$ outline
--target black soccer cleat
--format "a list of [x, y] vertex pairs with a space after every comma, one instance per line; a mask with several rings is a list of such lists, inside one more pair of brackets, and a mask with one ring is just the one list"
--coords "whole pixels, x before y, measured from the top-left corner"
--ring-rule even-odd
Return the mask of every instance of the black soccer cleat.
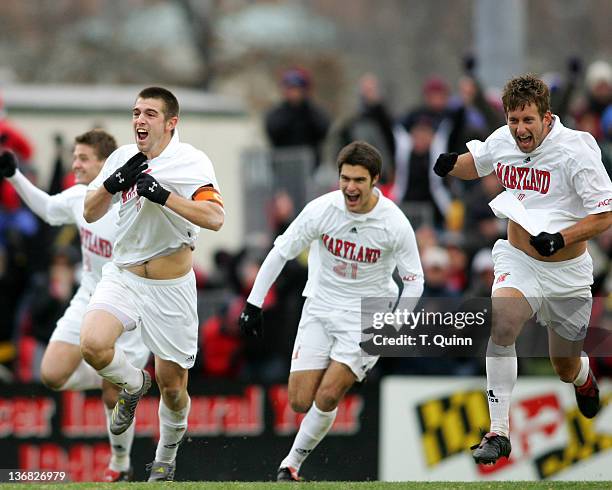
[[511, 451], [511, 444], [509, 438], [502, 435], [499, 435], [493, 432], [490, 432], [485, 435], [480, 443], [469, 448], [473, 451], [472, 456], [477, 464], [482, 464], [491, 465], [497, 462], [500, 457], [504, 457], [509, 458]]
[[290, 481], [297, 482], [302, 481], [302, 478], [298, 476], [298, 470], [291, 467], [282, 467], [278, 470], [276, 482], [286, 481]]
[[592, 372], [589, 368], [589, 373], [585, 384], [579, 387], [574, 386], [576, 401], [579, 409], [583, 416], [590, 419], [594, 417], [600, 411], [600, 402], [598, 385]]

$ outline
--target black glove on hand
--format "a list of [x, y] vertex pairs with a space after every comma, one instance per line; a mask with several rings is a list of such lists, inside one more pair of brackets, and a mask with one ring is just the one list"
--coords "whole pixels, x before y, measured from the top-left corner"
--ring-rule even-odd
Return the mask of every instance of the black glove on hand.
[[263, 318], [262, 309], [247, 302], [246, 305], [239, 318], [239, 323], [240, 329], [243, 335], [248, 336], [263, 337]]
[[559, 233], [552, 234], [544, 232], [540, 232], [537, 236], [530, 236], [530, 243], [537, 251], [541, 256], [549, 257], [565, 246], [564, 237]]
[[170, 192], [162, 187], [154, 177], [149, 174], [142, 173], [137, 176], [136, 184], [137, 194], [146, 198], [153, 202], [164, 206], [170, 194]]
[[113, 175], [112, 175], [105, 180], [103, 184], [107, 191], [112, 194], [130, 189], [134, 185], [139, 174], [144, 170], [148, 168], [148, 164], [146, 164], [147, 158], [141, 151], [128, 160], [124, 165], [116, 170]]
[[15, 174], [17, 166], [17, 162], [14, 153], [8, 151], [4, 151], [0, 156], [0, 179], [6, 177], [11, 177]]
[[458, 153], [444, 153], [440, 154], [434, 166], [434, 171], [437, 175], [441, 177], [445, 177], [454, 167], [458, 158]]

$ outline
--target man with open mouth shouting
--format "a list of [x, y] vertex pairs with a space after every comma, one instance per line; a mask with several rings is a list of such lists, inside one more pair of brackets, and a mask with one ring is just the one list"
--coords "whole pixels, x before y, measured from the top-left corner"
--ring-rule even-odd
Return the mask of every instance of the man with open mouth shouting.
[[590, 319], [593, 264], [587, 249], [587, 240], [607, 230], [612, 222], [612, 185], [601, 160], [601, 153], [594, 138], [589, 134], [564, 127], [558, 117], [551, 113], [549, 89], [543, 81], [532, 75], [523, 75], [506, 82], [502, 97], [507, 124], [494, 132], [483, 142], [474, 140], [467, 143], [468, 153], [442, 153], [433, 169], [441, 178], [448, 174], [468, 181], [495, 172], [501, 184], [531, 215], [539, 211], [541, 231], [534, 236], [512, 219], [508, 219], [508, 240], [498, 240], [493, 249], [495, 280], [492, 290], [493, 322], [486, 356], [487, 393], [491, 423], [490, 431], [474, 449], [473, 456], [477, 463], [493, 464], [501, 457], [509, 457], [511, 450], [509, 435], [509, 411], [512, 391], [517, 379], [516, 341], [525, 323], [534, 315], [548, 330], [549, 354], [553, 367], [562, 381], [573, 385], [579, 410], [587, 418], [595, 417], [600, 407], [598, 386], [589, 366], [589, 358], [582, 348]]

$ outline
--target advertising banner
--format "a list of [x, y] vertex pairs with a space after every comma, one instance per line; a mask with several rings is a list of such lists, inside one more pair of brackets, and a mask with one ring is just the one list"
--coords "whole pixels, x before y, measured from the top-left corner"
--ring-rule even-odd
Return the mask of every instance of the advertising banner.
[[[176, 480], [274, 480], [280, 462], [288, 452], [303, 416], [293, 412], [290, 406], [285, 385], [266, 386], [231, 382], [206, 382], [197, 380], [190, 383], [191, 409], [187, 437], [178, 451]], [[39, 385], [9, 385], [4, 388], [0, 400], [0, 452], [3, 456], [2, 467], [30, 471], [64, 471], [71, 481], [100, 481], [110, 456], [105, 417], [99, 392], [71, 392], [55, 393]], [[377, 479], [378, 383], [350, 392], [338, 408], [338, 415], [329, 435], [305, 462], [302, 472], [307, 479], [326, 480], [358, 480]], [[136, 414], [136, 435], [132, 451], [132, 463], [137, 481], [145, 479], [145, 465], [153, 460], [158, 436], [158, 393], [153, 389], [139, 403]]]
[[509, 460], [502, 458], [493, 466], [475, 465], [469, 447], [478, 443], [489, 428], [488, 404], [485, 392], [486, 379], [478, 377], [394, 377], [386, 377], [381, 383], [381, 428], [379, 462], [379, 479], [387, 481], [445, 481], [528, 480], [612, 480], [612, 405], [608, 403], [612, 396], [612, 384], [605, 381], [600, 383], [600, 394], [603, 406], [599, 414], [593, 419], [586, 419], [579, 413], [575, 400], [573, 387], [552, 377], [520, 377], [514, 390], [510, 412], [510, 437], [513, 451]]

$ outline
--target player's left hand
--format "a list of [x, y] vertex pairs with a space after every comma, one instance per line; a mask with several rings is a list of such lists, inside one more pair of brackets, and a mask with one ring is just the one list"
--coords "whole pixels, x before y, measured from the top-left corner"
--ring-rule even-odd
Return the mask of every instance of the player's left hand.
[[549, 257], [565, 246], [564, 237], [559, 233], [552, 234], [544, 232], [540, 232], [537, 236], [530, 236], [530, 243], [541, 256]]
[[153, 202], [164, 206], [170, 194], [168, 190], [164, 189], [154, 177], [146, 173], [140, 173], [136, 181], [136, 186], [137, 194], [146, 198]]
[[17, 166], [16, 158], [13, 152], [9, 151], [4, 151], [0, 156], [0, 180], [5, 177], [11, 177], [15, 174]]
[[433, 169], [436, 174], [441, 177], [445, 177], [448, 173], [452, 171], [457, 161], [458, 157], [458, 153], [452, 152], [450, 153], [443, 153], [439, 155], [434, 165]]
[[262, 309], [247, 302], [239, 318], [239, 324], [242, 335], [259, 337], [263, 336], [263, 318]]

